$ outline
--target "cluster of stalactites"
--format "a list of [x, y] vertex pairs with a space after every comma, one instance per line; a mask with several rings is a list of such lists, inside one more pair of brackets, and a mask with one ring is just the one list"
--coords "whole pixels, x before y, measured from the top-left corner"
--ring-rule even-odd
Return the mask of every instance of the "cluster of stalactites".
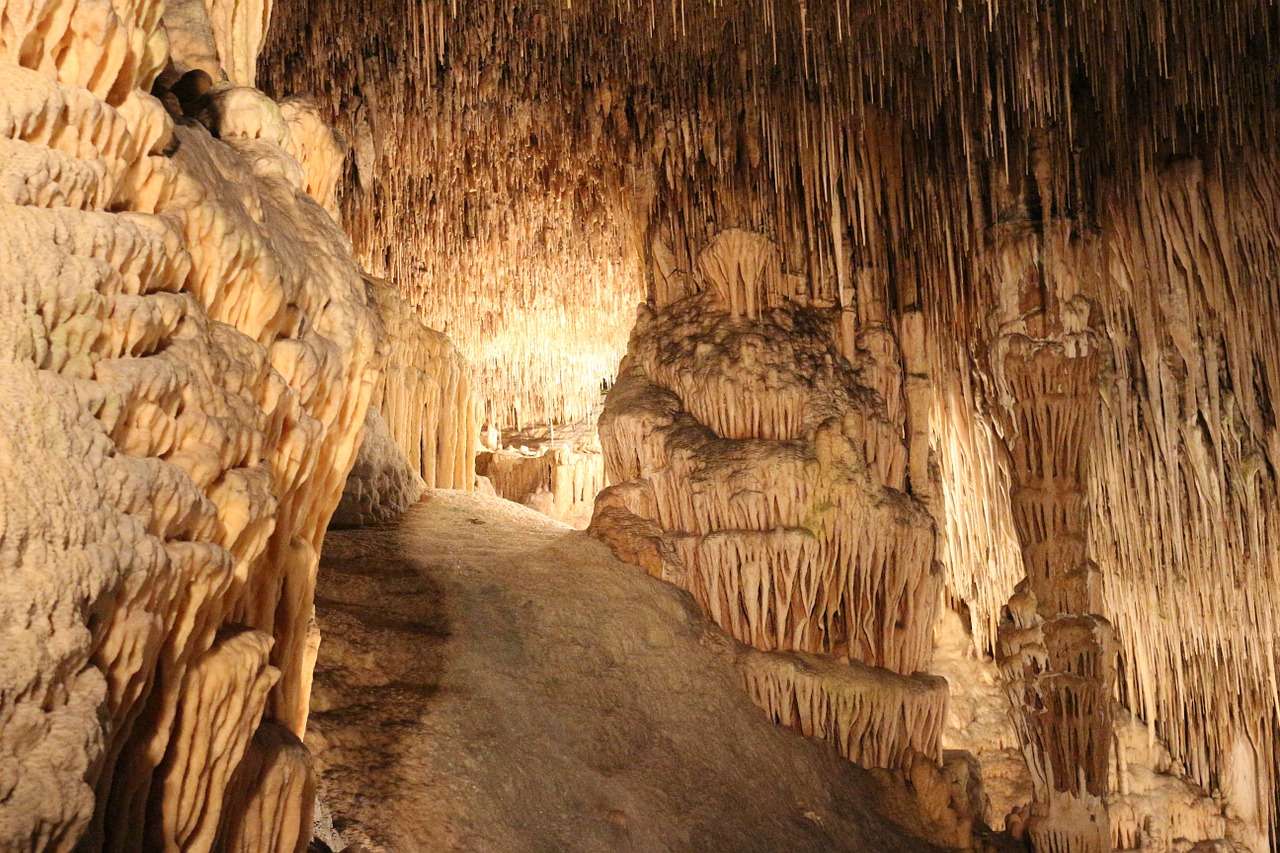
[[[603, 387], [614, 377], [644, 285], [621, 187], [625, 165], [617, 158], [592, 158], [579, 137], [588, 132], [555, 101], [557, 69], [536, 60], [524, 75], [509, 78], [497, 53], [524, 38], [531, 57], [540, 55], [531, 10], [425, 2], [373, 16], [349, 4], [323, 3], [306, 10], [286, 4], [280, 6], [262, 73], [272, 91], [317, 93], [324, 114], [341, 126], [354, 152], [342, 201], [343, 221], [367, 270], [389, 280], [425, 324], [446, 334], [474, 367], [474, 392], [485, 408], [483, 418], [502, 428], [571, 422], [598, 415]], [[610, 111], [608, 92], [601, 92], [597, 107]]]
[[[966, 282], [986, 229], [996, 220], [986, 184], [992, 172], [1018, 173], [1039, 128], [1055, 127], [1047, 145], [1055, 164], [1042, 206], [1095, 216], [1103, 210], [1096, 190], [1118, 180], [1131, 185], [1142, 165], [1221, 141], [1264, 149], [1273, 129], [1271, 80], [1264, 71], [1277, 28], [1277, 12], [1264, 0], [1244, 0], [1213, 16], [1189, 1], [1170, 9], [1154, 0], [1061, 3], [1049, 14], [1029, 0], [967, 4], [799, 3], [758, 0], [634, 4], [617, 0], [388, 4], [376, 11], [331, 0], [278, 3], [261, 74], [272, 93], [314, 92], [356, 147], [343, 214], [363, 260], [373, 272], [390, 278], [432, 327], [448, 332], [476, 368], [502, 422], [571, 421], [592, 409], [592, 389], [611, 376], [644, 282], [635, 264], [617, 262], [659, 235], [677, 270], [696, 271], [699, 253], [722, 227], [735, 226], [769, 234], [809, 295], [844, 302], [861, 270], [875, 269], [913, 290], [917, 276], [936, 277], [943, 287], [930, 297], [967, 309]], [[598, 333], [576, 362], [561, 356], [577, 329], [589, 325]], [[522, 375], [510, 381], [497, 367], [505, 364]], [[520, 314], [539, 317], [523, 328]]]
[[[774, 665], [746, 669], [753, 695], [778, 721], [833, 738], [850, 757], [880, 766], [904, 767], [914, 753], [939, 759], [938, 738], [945, 692], [933, 683], [920, 710], [894, 691], [928, 666], [932, 643], [931, 627], [939, 595], [932, 517], [912, 490], [908, 470], [915, 451], [927, 452], [928, 397], [912, 393], [904, 362], [920, 367], [921, 357], [904, 358], [892, 330], [880, 323], [854, 335], [850, 359], [841, 354], [841, 312], [780, 296], [776, 284], [784, 278], [776, 248], [761, 236], [731, 231], [708, 247], [699, 275], [685, 278], [686, 295], [656, 309], [642, 308], [618, 382], [608, 396], [599, 427], [611, 486], [598, 498], [593, 530], [622, 556], [687, 589], [712, 620], [746, 646], [780, 656]], [[859, 679], [840, 659], [886, 671], [884, 680]], [[833, 663], [806, 667], [787, 656], [792, 653], [821, 654]], [[923, 346], [914, 318], [903, 324], [911, 346]], [[791, 713], [797, 695], [809, 696], [804, 711]]]
[[475, 462], [480, 433], [480, 408], [475, 395], [473, 370], [446, 336], [424, 325], [385, 282], [370, 279], [368, 285], [382, 318], [389, 350], [380, 408], [391, 437], [409, 465], [422, 479], [427, 487], [472, 491], [475, 483]]
[[[653, 293], [660, 303], [701, 273], [698, 258], [720, 230], [732, 226], [768, 234], [779, 246], [785, 271], [746, 312], [802, 290], [812, 305], [839, 304], [844, 328], [867, 329], [863, 285], [898, 295], [889, 312], [923, 306], [938, 397], [932, 427], [948, 510], [940, 518], [949, 595], [970, 613], [976, 644], [991, 652], [1001, 609], [1024, 570], [1008, 504], [1009, 466], [986, 379], [971, 370], [976, 330], [996, 296], [988, 286], [987, 239], [993, 228], [1069, 215], [1106, 245], [1090, 267], [1108, 272], [1099, 298], [1116, 381], [1090, 459], [1095, 514], [1089, 552], [1103, 569], [1106, 613], [1122, 640], [1123, 701], [1144, 717], [1206, 789], [1230, 782], [1238, 754], [1253, 754], [1259, 822], [1274, 825], [1277, 728], [1275, 637], [1280, 620], [1276, 470], [1280, 469], [1277, 249], [1274, 81], [1270, 56], [1280, 28], [1280, 9], [1265, 0], [1219, 3], [1151, 0], [971, 3], [786, 3], [775, 0], [454, 4], [440, 0], [368, 10], [334, 0], [280, 3], [262, 75], [278, 93], [315, 91], [355, 144], [346, 217], [365, 256], [440, 325], [448, 314], [474, 312], [458, 342], [484, 377], [506, 364], [514, 381], [480, 379], [502, 420], [537, 421], [536, 411], [589, 411], [596, 377], [613, 375], [641, 278], [598, 275], [597, 259], [634, 243], [662, 262]], [[520, 321], [534, 304], [565, 303], [565, 325], [593, 329], [607, 345], [586, 351], [554, 321]], [[1034, 193], [993, 189], [1005, 176], [1033, 173]], [[515, 304], [472, 300], [466, 292], [482, 278], [484, 293], [516, 292]], [[527, 354], [543, 343], [574, 354], [548, 367]], [[485, 278], [494, 263], [518, 275]], [[467, 341], [493, 340], [481, 358]]]
[[904, 676], [860, 663], [804, 654], [780, 655], [749, 651], [743, 654], [741, 666], [750, 696], [777, 723], [832, 742], [842, 756], [864, 767], [907, 768], [916, 754], [937, 760], [942, 754], [940, 739], [947, 702], [947, 682], [939, 677], [923, 675]]

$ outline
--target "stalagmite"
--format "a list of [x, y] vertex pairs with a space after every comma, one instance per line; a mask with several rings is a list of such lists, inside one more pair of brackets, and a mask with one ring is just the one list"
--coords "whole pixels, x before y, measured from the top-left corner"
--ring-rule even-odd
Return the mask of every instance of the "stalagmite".
[[354, 466], [345, 483], [342, 498], [330, 522], [332, 527], [364, 527], [392, 521], [420, 499], [427, 486], [419, 472], [410, 467], [401, 449], [395, 442], [380, 411], [371, 407], [366, 417], [362, 443]]
[[312, 827], [311, 812], [316, 795], [310, 756], [303, 744], [288, 730], [267, 720], [254, 734], [230, 787], [233, 793], [224, 810], [218, 841], [220, 849], [242, 853], [293, 853], [307, 848]]

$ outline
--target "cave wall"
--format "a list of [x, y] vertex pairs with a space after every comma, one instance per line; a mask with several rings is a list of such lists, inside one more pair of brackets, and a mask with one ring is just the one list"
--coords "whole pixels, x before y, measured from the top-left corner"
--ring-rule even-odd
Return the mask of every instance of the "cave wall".
[[480, 412], [473, 385], [474, 371], [447, 336], [429, 327], [413, 313], [395, 291], [380, 282], [373, 289], [390, 348], [380, 409], [391, 437], [409, 465], [422, 478], [427, 488], [474, 490], [475, 460], [480, 432]]
[[[1178, 773], [1235, 804], [1230, 808], [1274, 844], [1277, 789], [1276, 523], [1277, 268], [1275, 45], [1280, 11], [1269, 2], [1039, 2], [782, 4], [769, 0], [643, 4], [590, 0], [563, 5], [426, 2], [372, 22], [335, 0], [294, 0], [276, 9], [291, 22], [313, 16], [346, 35], [335, 41], [299, 25], [279, 31], [264, 72], [274, 81], [307, 80], [365, 143], [364, 162], [388, 164], [397, 149], [423, 152], [393, 166], [357, 170], [390, 188], [384, 199], [353, 195], [343, 215], [413, 305], [444, 314], [458, 292], [430, 307], [419, 292], [465, 285], [445, 268], [482, 257], [521, 270], [516, 299], [486, 303], [481, 324], [509, 322], [508, 306], [564, 304], [571, 334], [544, 336], [554, 350], [597, 331], [576, 312], [587, 301], [609, 319], [608, 347], [590, 349], [593, 366], [620, 352], [640, 294], [661, 305], [697, 290], [700, 254], [725, 230], [757, 233], [777, 247], [779, 271], [768, 292], [838, 312], [842, 352], [870, 316], [918, 317], [927, 357], [905, 372], [932, 396], [927, 430], [939, 492], [931, 501], [947, 603], [964, 616], [976, 654], [995, 654], [1001, 619], [1027, 567], [1012, 507], [1019, 433], [988, 351], [1024, 308], [1001, 285], [1025, 265], [1043, 279], [1088, 281], [1099, 356], [1098, 415], [1080, 479], [1088, 508], [1086, 557], [1097, 566], [1102, 596], [1096, 610], [1116, 631], [1116, 696], [1167, 748]], [[564, 423], [595, 403], [594, 382], [580, 381], [575, 406], [523, 399], [521, 410]], [[619, 301], [591, 270], [611, 255], [630, 264]], [[532, 327], [483, 357], [524, 366]], [[399, 224], [424, 197], [432, 202], [409, 246], [398, 244]], [[464, 180], [437, 184], [442, 152], [463, 151]], [[1021, 225], [1033, 238], [1018, 257], [1000, 249], [1000, 234]], [[436, 277], [408, 262], [415, 255], [439, 257]], [[392, 69], [375, 84], [354, 58]], [[462, 188], [495, 187], [492, 208]], [[513, 116], [510, 133], [487, 133], [500, 116]], [[558, 259], [589, 257], [566, 277]], [[564, 374], [540, 364], [534, 371], [558, 381]], [[577, 374], [611, 377], [613, 366]]]
[[[566, 422], [595, 412], [646, 292], [657, 315], [720, 284], [718, 312], [757, 319], [789, 302], [830, 315], [832, 358], [899, 353], [855, 383], [876, 391], [886, 412], [926, 402], [930, 417], [890, 418], [909, 490], [935, 520], [945, 599], [965, 617], [975, 654], [998, 653], [1001, 624], [1034, 545], [1014, 508], [1029, 425], [1009, 415], [1019, 402], [993, 354], [1029, 310], [1009, 280], [1087, 281], [1100, 410], [1073, 490], [1087, 509], [1085, 554], [1097, 567], [1102, 591], [1086, 608], [1115, 628], [1117, 698], [1166, 754], [1163, 767], [1224, 800], [1253, 850], [1275, 842], [1277, 773], [1277, 384], [1280, 380], [1274, 78], [1277, 7], [1262, 0], [1231, 3], [1071, 2], [796, 4], [751, 0], [644, 10], [609, 0], [560, 5], [425, 2], [379, 15], [337, 0], [281, 3], [172, 3], [164, 18], [175, 61], [168, 72], [158, 4], [8, 3], [4, 16], [4, 238], [5, 455], [17, 475], [4, 484], [7, 630], [0, 709], [13, 792], [0, 815], [5, 834], [63, 847], [86, 827], [109, 846], [186, 837], [285, 838], [247, 826], [211, 829], [240, 751], [279, 773], [262, 791], [305, 789], [305, 759], [279, 732], [302, 733], [313, 634], [307, 629], [314, 556], [378, 386], [379, 339], [364, 283], [330, 214], [341, 215], [366, 266], [390, 277], [405, 307], [450, 333], [476, 371], [471, 381], [446, 343], [415, 331], [381, 415], [391, 441], [419, 476], [466, 489], [476, 422]], [[675, 414], [724, 429], [726, 441], [780, 440], [725, 421], [725, 390], [632, 366], [614, 399], [651, 387], [675, 395], [644, 428], [664, 447]], [[676, 564], [662, 543], [671, 531], [708, 535], [687, 519], [658, 529], [628, 520], [611, 542], [658, 574]], [[212, 730], [227, 733], [228, 757], [194, 799], [179, 789], [188, 747]], [[754, 235], [737, 248], [758, 288], [716, 274], [744, 267], [703, 253], [726, 232]], [[190, 67], [207, 71], [217, 90], [187, 104], [170, 89]], [[202, 719], [191, 690], [222, 691], [221, 715]], [[312, 90], [316, 100], [273, 103], [245, 85], [259, 79], [277, 95]], [[227, 822], [271, 811], [264, 802], [229, 798]], [[999, 238], [1012, 225], [1030, 235], [1012, 255]], [[323, 124], [342, 122], [351, 158]], [[389, 493], [418, 488], [401, 468]], [[146, 93], [158, 76], [171, 112]], [[252, 60], [271, 16], [264, 61]], [[624, 507], [643, 523], [656, 507]]]
[[932, 650], [932, 625], [939, 600], [940, 568], [934, 561], [935, 525], [921, 497], [930, 487], [909, 480], [910, 436], [925, 443], [928, 435], [907, 425], [928, 417], [927, 399], [910, 401], [902, 395], [904, 364], [897, 337], [886, 325], [868, 322], [841, 354], [839, 311], [818, 309], [782, 294], [786, 284], [776, 247], [760, 235], [728, 230], [703, 251], [688, 294], [642, 309], [619, 378], [608, 395], [600, 429], [611, 486], [599, 495], [590, 531], [627, 559], [688, 590], [710, 618], [743, 644], [760, 652], [747, 657], [743, 672], [751, 694], [775, 719], [836, 743], [843, 754], [864, 766], [907, 769], [918, 756], [938, 762], [946, 683], [925, 676]]
[[426, 326], [384, 281], [369, 277], [366, 282], [371, 303], [377, 310], [388, 355], [381, 382], [366, 418], [362, 444], [331, 524], [337, 527], [356, 527], [387, 523], [397, 518], [429, 488], [474, 490], [480, 409], [473, 390], [474, 372], [446, 336]]
[[311, 607], [318, 550], [356, 449], [383, 358], [362, 277], [339, 225], [305, 190], [317, 166], [300, 148], [328, 150], [317, 127], [250, 89], [222, 85], [192, 106], [220, 136], [180, 113], [171, 115], [150, 90], [170, 55], [160, 3], [12, 2], [1, 5], [0, 200], [5, 225], [0, 240], [0, 457], [7, 475], [0, 486], [0, 626], [0, 845], [8, 849], [301, 849], [309, 839], [310, 764], [302, 744], [317, 636]]

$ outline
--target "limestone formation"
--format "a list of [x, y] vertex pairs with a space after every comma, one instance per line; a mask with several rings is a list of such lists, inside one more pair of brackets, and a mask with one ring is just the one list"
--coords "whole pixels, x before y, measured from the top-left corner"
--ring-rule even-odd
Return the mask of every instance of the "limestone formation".
[[415, 318], [400, 298], [382, 282], [370, 281], [370, 292], [384, 324], [389, 356], [385, 372], [380, 411], [392, 439], [410, 466], [428, 487], [471, 491], [474, 487], [475, 459], [479, 436], [479, 406], [474, 393], [472, 369], [447, 337]]
[[[1009, 406], [1007, 430], [1011, 465], [1010, 504], [1026, 576], [1016, 587], [998, 636], [999, 659], [1035, 791], [1026, 829], [1037, 851], [1109, 851], [1111, 838], [1106, 808], [1108, 759], [1113, 739], [1112, 704], [1116, 673], [1116, 652], [1113, 627], [1102, 617], [1102, 576], [1086, 552], [1091, 515], [1087, 494], [1086, 452], [1095, 439], [1104, 363], [1097, 344], [1093, 278], [1058, 275], [1066, 267], [1045, 263], [1041, 251], [1089, 253], [1089, 246], [1065, 223], [1045, 223], [1044, 242], [1021, 224], [1009, 224], [997, 249], [1003, 293], [997, 319], [1000, 329], [989, 354], [997, 395]], [[1089, 270], [1087, 260], [1066, 269]]]
[[547, 430], [528, 430], [509, 435], [505, 446], [500, 438], [497, 447], [481, 451], [477, 457], [477, 473], [487, 479], [498, 496], [532, 507], [550, 516], [580, 529], [587, 527], [592, 515], [596, 496], [606, 485], [603, 453], [593, 421]]
[[620, 557], [679, 587], [739, 645], [740, 676], [762, 711], [916, 791], [915, 817], [945, 844], [987, 844], [983, 820], [1046, 851], [1239, 849], [1262, 853], [1280, 845], [1280, 179], [1275, 0], [823, 0], [443, 0], [371, 5], [335, 0], [0, 0], [0, 849], [295, 849], [303, 845], [312, 777], [304, 743], [318, 633], [312, 611], [318, 556], [340, 495], [339, 524], [386, 523], [430, 488], [492, 490], [574, 522], [594, 500], [592, 532]]
[[887, 670], [862, 665], [855, 661], [837, 662], [823, 656], [769, 653], [752, 650], [744, 654], [742, 666], [749, 693], [754, 701], [778, 724], [798, 729], [806, 735], [831, 740], [843, 756], [864, 767], [911, 768], [915, 756], [934, 757], [941, 755], [940, 738], [947, 700], [947, 685], [943, 679], [927, 676], [905, 677]]
[[370, 299], [378, 308], [388, 360], [377, 399], [367, 415], [363, 441], [332, 522], [336, 527], [354, 527], [391, 522], [419, 499], [427, 488], [450, 488], [470, 492], [474, 489], [478, 407], [473, 394], [471, 369], [447, 338], [410, 316], [405, 304], [381, 281], [367, 279]]
[[[993, 653], [1002, 611], [1026, 570], [1009, 500], [1014, 475], [990, 375], [974, 358], [992, 339], [985, 321], [1000, 300], [991, 261], [1001, 228], [1070, 222], [1097, 243], [1085, 273], [1096, 277], [1097, 344], [1109, 372], [1087, 464], [1089, 557], [1100, 570], [1103, 617], [1114, 627], [1119, 703], [1142, 718], [1202, 788], [1228, 790], [1258, 828], [1257, 845], [1275, 844], [1278, 737], [1276, 488], [1280, 346], [1277, 330], [1277, 115], [1271, 57], [1280, 23], [1270, 2], [1064, 2], [786, 3], [770, 0], [460, 4], [434, 0], [373, 17], [338, 0], [278, 4], [263, 72], [269, 86], [318, 92], [321, 109], [356, 139], [361, 189], [344, 200], [343, 217], [363, 252], [439, 326], [454, 321], [461, 344], [485, 370], [486, 418], [500, 424], [574, 421], [592, 406], [624, 341], [630, 307], [644, 293], [665, 302], [694, 291], [704, 250], [724, 230], [769, 237], [782, 259], [743, 267], [761, 283], [762, 304], [797, 293], [839, 312], [841, 353], [852, 354], [865, 309], [905, 340], [904, 319], [914, 315], [923, 350], [906, 370], [906, 399], [933, 398], [910, 431], [930, 437], [939, 492], [930, 495], [929, 450], [915, 441], [912, 487], [936, 517], [947, 601], [967, 614], [976, 648]], [[627, 546], [655, 565], [670, 561], [643, 536]], [[340, 39], [308, 36], [309, 19], [322, 20]]]
[[239, 853], [288, 853], [306, 848], [311, 836], [315, 785], [311, 756], [298, 738], [282, 726], [268, 722], [259, 727], [240, 762], [230, 788], [232, 793], [225, 806], [218, 841], [218, 848]]
[[218, 142], [201, 126], [176, 124], [149, 91], [168, 58], [161, 3], [13, 3], [0, 5], [0, 146], [0, 385], [0, 464], [2, 468], [0, 541], [0, 847], [7, 849], [209, 849], [223, 826], [243, 837], [299, 837], [295, 805], [230, 816], [239, 765], [264, 726], [304, 732], [314, 651], [312, 599], [319, 544], [353, 458], [380, 366], [362, 280], [341, 230], [296, 180], [302, 170], [278, 137], [242, 133], [243, 124], [224, 127]]
[[[729, 231], [706, 249], [692, 292], [666, 305], [642, 309], [617, 383], [608, 395], [600, 429], [611, 486], [599, 498], [592, 530], [620, 555], [689, 590], [711, 619], [742, 643], [763, 651], [817, 653], [847, 660], [841, 664], [784, 658], [746, 666], [752, 695], [776, 720], [834, 740], [845, 754], [869, 766], [906, 768], [914, 751], [940, 760], [938, 741], [946, 698], [944, 683], [914, 674], [928, 669], [933, 615], [939, 598], [932, 517], [908, 489], [907, 408], [902, 397], [902, 369], [894, 336], [873, 325], [862, 335], [852, 363], [839, 353], [837, 318], [785, 296], [777, 251], [757, 237]], [[889, 672], [858, 678], [859, 664]]]
[[[1203, 844], [1199, 849], [1256, 850], [1255, 831], [1223, 791], [1209, 791], [1197, 784], [1144, 723], [1119, 709], [1115, 715], [1115, 737], [1108, 754], [1108, 792], [1105, 799], [1110, 826], [1110, 850], [1180, 850]], [[1032, 798], [1032, 778], [1025, 761], [999, 667], [976, 651], [966, 626], [958, 613], [945, 611], [935, 628], [935, 652], [931, 669], [948, 681], [947, 720], [943, 727], [942, 746], [947, 753], [963, 751], [976, 759], [979, 803], [973, 814], [990, 826], [1025, 837]]]

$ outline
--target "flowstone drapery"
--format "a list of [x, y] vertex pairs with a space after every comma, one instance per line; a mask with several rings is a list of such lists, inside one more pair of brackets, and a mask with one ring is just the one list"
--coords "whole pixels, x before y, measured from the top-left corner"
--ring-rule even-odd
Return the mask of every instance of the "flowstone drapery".
[[[687, 294], [666, 290], [653, 307], [642, 307], [617, 384], [610, 390], [599, 426], [611, 486], [599, 496], [591, 529], [621, 556], [690, 591], [709, 617], [739, 641], [764, 653], [747, 659], [745, 670], [752, 695], [775, 719], [836, 742], [848, 757], [867, 766], [906, 767], [914, 752], [940, 760], [939, 733], [945, 705], [945, 682], [925, 676], [932, 647], [931, 630], [939, 593], [932, 518], [909, 484], [910, 426], [925, 416], [903, 393], [903, 369], [896, 338], [885, 325], [869, 322], [846, 359], [839, 349], [839, 313], [805, 305], [788, 293], [776, 250], [761, 236], [729, 230], [705, 249]], [[792, 653], [820, 654], [808, 664]]]
[[[0, 487], [0, 848], [19, 849], [296, 850], [309, 839], [309, 765], [297, 738], [305, 729], [316, 640], [312, 603], [318, 549], [356, 448], [382, 359], [359, 271], [337, 222], [304, 191], [307, 169], [289, 153], [297, 126], [260, 92], [223, 86], [208, 95], [234, 110], [203, 112], [214, 131], [172, 115], [148, 92], [169, 57], [160, 3], [0, 2], [0, 215], [0, 466], [7, 472]], [[261, 772], [240, 773], [247, 760]]]

